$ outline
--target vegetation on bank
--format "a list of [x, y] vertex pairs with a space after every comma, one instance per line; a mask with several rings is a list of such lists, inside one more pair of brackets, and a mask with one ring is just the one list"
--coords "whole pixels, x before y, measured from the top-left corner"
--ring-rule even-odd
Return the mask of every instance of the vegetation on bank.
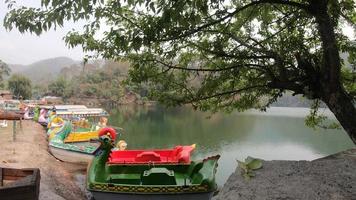
[[[8, 89], [14, 94], [15, 98], [24, 99], [38, 99], [47, 96], [52, 96], [61, 97], [66, 101], [71, 98], [82, 99], [84, 104], [86, 99], [96, 99], [100, 102], [113, 104], [120, 103], [124, 103], [128, 95], [134, 96], [133, 101], [144, 101], [148, 99], [146, 96], [148, 91], [141, 87], [136, 87], [126, 84], [125, 81], [128, 76], [129, 64], [121, 62], [116, 62], [108, 60], [95, 60], [85, 64], [78, 63], [67, 66], [62, 66], [58, 73], [51, 74], [52, 80], [43, 79], [42, 81], [37, 81], [40, 75], [34, 77], [30, 74], [17, 70], [12, 74], [9, 66], [5, 63], [1, 62], [0, 75], [0, 83], [3, 87]], [[45, 60], [38, 63], [42, 63], [41, 67], [43, 68], [49, 61]], [[42, 76], [46, 76], [48, 74], [48, 70], [44, 70]], [[8, 80], [3, 80], [5, 76]], [[34, 66], [30, 68], [36, 68], [35, 64]]]
[[105, 61], [102, 63], [95, 62], [81, 66], [72, 66], [69, 68], [64, 68], [57, 79], [48, 84], [47, 94], [62, 97], [66, 99], [74, 97], [79, 98], [84, 98], [88, 97], [92, 98], [103, 99], [110, 102], [120, 102], [128, 92], [139, 92], [128, 86], [123, 82], [127, 77], [127, 73], [129, 65], [126, 63], [120, 63], [109, 61]]

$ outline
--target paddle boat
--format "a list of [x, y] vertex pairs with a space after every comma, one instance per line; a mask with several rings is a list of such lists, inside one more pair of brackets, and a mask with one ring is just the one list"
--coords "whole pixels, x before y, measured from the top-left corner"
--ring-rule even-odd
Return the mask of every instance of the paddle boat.
[[0, 199], [9, 200], [39, 200], [40, 178], [40, 170], [36, 168], [34, 169], [22, 169], [4, 168], [0, 168]]
[[113, 147], [116, 135], [109, 132], [102, 131], [99, 140], [101, 144], [93, 159], [88, 167], [86, 187], [93, 195], [96, 200], [111, 200], [115, 199], [126, 200], [197, 200], [210, 200], [217, 189], [217, 185], [215, 181], [215, 176], [219, 155], [207, 158], [200, 161], [191, 161], [190, 154], [194, 149], [196, 145], [188, 146], [179, 146], [172, 149], [160, 150], [113, 150]]
[[69, 121], [64, 121], [64, 125], [59, 128], [58, 132], [52, 132], [49, 138], [49, 149], [53, 156], [60, 160], [67, 162], [87, 164], [92, 158], [94, 154], [98, 149], [100, 145], [98, 142], [92, 142], [93, 139], [97, 139], [102, 133], [108, 130], [116, 134], [115, 130], [111, 128], [103, 128], [99, 130], [95, 131], [81, 132], [73, 132], [73, 124]]

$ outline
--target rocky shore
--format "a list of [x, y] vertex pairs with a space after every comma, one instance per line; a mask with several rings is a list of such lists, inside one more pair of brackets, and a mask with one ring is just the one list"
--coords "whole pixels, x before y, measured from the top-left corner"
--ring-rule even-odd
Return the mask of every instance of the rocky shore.
[[356, 200], [356, 148], [333, 155], [312, 161], [263, 161], [263, 168], [256, 171], [256, 176], [249, 180], [245, 180], [242, 176], [239, 168], [231, 175], [218, 195], [215, 199], [220, 200], [297, 200]]

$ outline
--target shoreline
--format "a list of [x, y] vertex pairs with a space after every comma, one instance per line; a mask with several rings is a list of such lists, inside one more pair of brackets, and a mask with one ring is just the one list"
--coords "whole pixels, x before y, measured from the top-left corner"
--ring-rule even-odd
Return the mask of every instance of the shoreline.
[[82, 188], [80, 188], [76, 182], [75, 174], [86, 170], [86, 166], [66, 163], [60, 161], [54, 158], [48, 151], [48, 146], [45, 131], [41, 125], [32, 121], [26, 120], [22, 120], [22, 130], [17, 121], [17, 129], [16, 140], [13, 142], [12, 133], [12, 121], [8, 121], [8, 127], [4, 128], [0, 128], [0, 142], [1, 146], [0, 153], [0, 167], [19, 168], [39, 168], [41, 176], [40, 189], [40, 194], [39, 199], [42, 200], [49, 200], [47, 199], [56, 200], [87, 200], [86, 195]]

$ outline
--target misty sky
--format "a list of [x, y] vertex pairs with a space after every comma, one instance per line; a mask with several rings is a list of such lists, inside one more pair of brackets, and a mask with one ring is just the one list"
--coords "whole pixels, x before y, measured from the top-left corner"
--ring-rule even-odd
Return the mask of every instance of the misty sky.
[[[76, 60], [82, 60], [84, 54], [81, 49], [81, 47], [70, 49], [64, 45], [66, 44], [62, 39], [66, 34], [69, 31], [73, 28], [77, 29], [82, 26], [72, 23], [66, 23], [64, 27], [57, 29], [57, 31], [52, 30], [48, 32], [46, 32], [39, 36], [32, 34], [27, 33], [23, 35], [16, 30], [12, 30], [11, 32], [6, 31], [3, 27], [3, 19], [7, 11], [7, 7], [3, 0], [0, 0], [0, 59], [7, 63], [16, 64], [29, 64], [43, 59], [57, 57], [62, 56], [66, 56]], [[26, 2], [26, 5], [32, 5], [36, 6], [40, 5], [40, 0], [17, 0], [18, 3], [22, 2]]]
[[[7, 63], [14, 64], [29, 64], [44, 59], [62, 56], [66, 56], [76, 60], [82, 60], [84, 54], [81, 49], [81, 47], [77, 47], [73, 49], [70, 49], [65, 46], [65, 42], [61, 39], [66, 35], [66, 33], [72, 29], [79, 29], [83, 26], [77, 23], [66, 22], [64, 28], [58, 28], [56, 31], [52, 30], [46, 32], [39, 36], [27, 33], [26, 34], [22, 34], [15, 30], [8, 32], [3, 27], [3, 19], [7, 11], [7, 7], [3, 0], [0, 0], [0, 59]], [[39, 6], [41, 1], [42, 0], [17, 0], [18, 4], [29, 6]], [[352, 27], [344, 28], [344, 32], [351, 37], [355, 39], [355, 35], [352, 32]]]

